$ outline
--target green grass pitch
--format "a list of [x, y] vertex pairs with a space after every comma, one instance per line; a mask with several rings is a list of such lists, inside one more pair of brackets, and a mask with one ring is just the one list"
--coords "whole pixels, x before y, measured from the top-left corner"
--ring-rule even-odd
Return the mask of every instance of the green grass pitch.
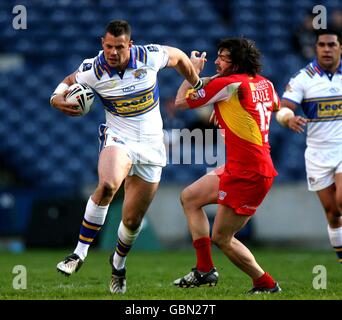
[[[221, 252], [215, 249], [213, 253], [213, 259], [220, 275], [218, 285], [214, 287], [207, 287], [183, 289], [177, 288], [172, 285], [173, 280], [189, 272], [195, 261], [195, 251], [148, 252], [132, 250], [127, 260], [127, 291], [125, 295], [114, 296], [109, 293], [108, 285], [110, 278], [110, 267], [108, 261], [109, 252], [105, 252], [91, 249], [85, 262], [79, 272], [69, 277], [64, 276], [56, 271], [56, 265], [69, 251], [28, 250], [21, 254], [16, 254], [0, 252], [0, 300], [94, 300], [226, 300], [257, 300], [261, 299], [302, 300], [335, 300], [342, 299], [342, 284], [341, 279], [342, 265], [338, 263], [333, 251], [312, 251], [276, 249], [267, 249], [251, 248], [258, 262], [270, 273], [276, 278], [283, 290], [281, 294], [252, 296], [244, 294], [251, 286], [251, 280], [233, 265]], [[313, 280], [318, 274], [312, 271], [317, 264], [326, 267], [326, 289], [313, 289]], [[14, 289], [13, 285], [21, 274], [12, 272], [16, 264], [25, 266], [27, 273], [27, 289]]]

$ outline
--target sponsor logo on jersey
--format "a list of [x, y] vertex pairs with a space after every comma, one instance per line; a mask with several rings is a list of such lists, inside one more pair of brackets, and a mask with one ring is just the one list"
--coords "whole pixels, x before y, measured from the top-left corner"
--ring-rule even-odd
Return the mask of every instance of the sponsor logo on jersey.
[[149, 92], [144, 95], [138, 97], [125, 100], [121, 100], [120, 102], [113, 102], [113, 106], [116, 108], [119, 113], [123, 113], [140, 110], [145, 109], [145, 108], [150, 106], [154, 101], [154, 97], [153, 92]]
[[129, 92], [131, 92], [135, 90], [135, 86], [133, 85], [131, 85], [131, 86], [123, 88], [122, 91], [126, 93]]
[[148, 51], [153, 52], [159, 52], [159, 50], [157, 46], [150, 45], [148, 46], [147, 47]]
[[197, 91], [198, 94], [200, 98], [204, 98], [206, 95], [206, 93], [204, 89], [201, 89]]
[[137, 70], [133, 72], [133, 74], [134, 78], [140, 80], [142, 79], [147, 75], [147, 71], [144, 69], [137, 69]]
[[250, 82], [249, 83], [249, 84], [251, 91], [262, 90], [268, 89], [269, 87], [268, 82], [267, 84], [267, 80], [262, 80], [256, 83]]
[[336, 87], [333, 87], [328, 90], [332, 93], [338, 93], [340, 89]]
[[317, 105], [317, 113], [319, 117], [325, 117], [338, 116], [342, 116], [342, 100], [338, 101], [320, 102]]

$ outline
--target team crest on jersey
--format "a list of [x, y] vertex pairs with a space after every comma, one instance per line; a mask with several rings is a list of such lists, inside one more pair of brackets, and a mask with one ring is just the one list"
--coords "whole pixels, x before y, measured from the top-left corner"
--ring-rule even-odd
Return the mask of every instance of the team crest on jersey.
[[224, 200], [225, 196], [226, 198], [227, 193], [223, 191], [219, 191], [219, 200]]
[[82, 69], [83, 73], [84, 72], [91, 69], [92, 67], [92, 63], [84, 63]]
[[138, 70], [134, 71], [133, 75], [135, 76], [133, 77], [139, 80], [143, 79], [147, 74], [147, 71], [144, 69], [136, 69]]

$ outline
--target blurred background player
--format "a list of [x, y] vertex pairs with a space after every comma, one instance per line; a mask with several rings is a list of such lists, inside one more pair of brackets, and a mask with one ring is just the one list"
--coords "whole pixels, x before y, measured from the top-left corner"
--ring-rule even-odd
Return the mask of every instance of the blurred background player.
[[[235, 234], [242, 229], [254, 214], [272, 186], [273, 180], [277, 174], [272, 162], [268, 140], [269, 128], [272, 111], [278, 110], [279, 99], [271, 81], [257, 74], [261, 68], [259, 52], [250, 40], [242, 38], [225, 38], [218, 44], [218, 56], [215, 62], [218, 75], [215, 77], [200, 90], [188, 90], [192, 87], [185, 80], [178, 91], [176, 99], [176, 106], [182, 108], [197, 108], [214, 104], [215, 115], [219, 125], [224, 131], [226, 150], [226, 162], [225, 166], [202, 177], [184, 190], [181, 195], [181, 201], [188, 223], [197, 257], [197, 263], [190, 273], [174, 281], [174, 285], [181, 287], [189, 287], [205, 285], [216, 285], [218, 278], [218, 274], [212, 260], [211, 253], [211, 241], [215, 243], [232, 262], [252, 279], [253, 287], [248, 293], [273, 293], [281, 291], [280, 287], [272, 277], [260, 267], [253, 255], [245, 245], [235, 238]], [[217, 202], [218, 206], [210, 240], [210, 226], [203, 207]], [[199, 58], [193, 51], [191, 59], [198, 73], [202, 71], [205, 59], [205, 52]]]
[[294, 32], [292, 41], [293, 45], [293, 49], [300, 54], [306, 63], [314, 58], [315, 54], [314, 46], [316, 38], [316, 36], [312, 26], [314, 17], [316, 16], [312, 13], [311, 9], [306, 15], [303, 20], [301, 24]]
[[159, 96], [157, 80], [157, 72], [164, 67], [173, 67], [193, 85], [199, 89], [201, 81], [188, 57], [181, 50], [172, 47], [156, 45], [136, 46], [131, 39], [131, 27], [126, 21], [118, 20], [109, 23], [102, 39], [102, 51], [94, 58], [85, 60], [77, 71], [65, 78], [51, 97], [51, 105], [70, 116], [77, 116], [80, 112], [73, 109], [73, 105], [65, 101], [68, 87], [75, 82], [88, 84], [98, 93], [104, 106], [106, 115], [106, 124], [101, 124], [99, 128], [100, 151], [98, 165], [98, 186], [88, 201], [80, 231], [78, 244], [73, 253], [57, 264], [57, 269], [66, 275], [70, 275], [79, 269], [87, 255], [89, 247], [105, 221], [109, 205], [124, 180], [125, 193], [122, 212], [122, 219], [118, 231], [118, 240], [115, 252], [111, 255], [112, 277], [109, 288], [112, 293], [122, 293], [126, 291], [125, 261], [128, 253], [139, 234], [142, 220], [156, 192], [160, 179], [162, 168], [166, 163], [165, 148], [163, 142], [162, 120], [159, 109]]
[[331, 23], [330, 27], [335, 30], [339, 32], [342, 32], [342, 9], [340, 8], [338, 8], [333, 11], [331, 15]]
[[[342, 50], [341, 33], [335, 30], [325, 29], [318, 31], [316, 42], [316, 59], [298, 72], [290, 81], [283, 96], [280, 110], [277, 114], [277, 119], [280, 124], [298, 133], [304, 132], [303, 126], [307, 125], [307, 146], [305, 156], [308, 190], [316, 192], [325, 211], [328, 224], [328, 231], [330, 242], [336, 251], [340, 263], [342, 263], [342, 145], [342, 75], [341, 56]], [[296, 115], [292, 112], [300, 105], [306, 117]]]

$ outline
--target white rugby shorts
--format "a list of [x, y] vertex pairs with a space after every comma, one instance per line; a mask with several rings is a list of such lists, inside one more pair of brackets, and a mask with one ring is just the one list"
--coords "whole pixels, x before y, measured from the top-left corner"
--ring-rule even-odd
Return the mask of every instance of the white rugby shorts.
[[129, 176], [136, 175], [148, 182], [153, 183], [159, 182], [161, 177], [162, 169], [166, 164], [166, 155], [165, 146], [162, 139], [160, 141], [155, 139], [150, 141], [140, 142], [130, 140], [124, 138], [102, 123], [99, 127], [99, 152], [106, 147], [111, 146], [116, 146], [121, 148], [126, 151], [132, 162], [132, 166], [128, 174]]
[[337, 145], [328, 147], [329, 146], [323, 146], [319, 148], [307, 147], [305, 154], [305, 158], [307, 178], [308, 188], [311, 191], [319, 191], [326, 188], [335, 183], [335, 174], [342, 172], [342, 143]]

